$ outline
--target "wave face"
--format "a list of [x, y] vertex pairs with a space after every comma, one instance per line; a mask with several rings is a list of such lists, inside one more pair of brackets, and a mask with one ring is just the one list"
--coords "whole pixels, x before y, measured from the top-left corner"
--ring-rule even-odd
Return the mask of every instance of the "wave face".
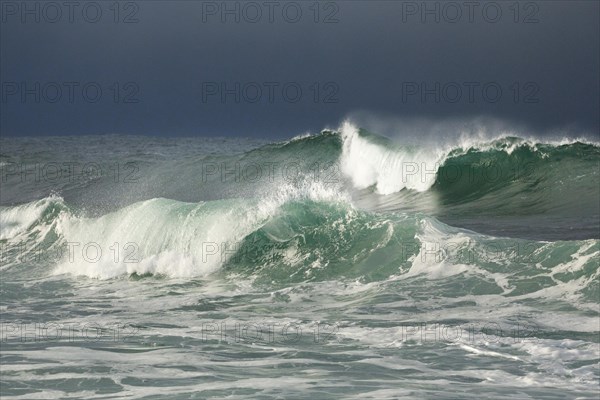
[[596, 145], [577, 142], [560, 145], [533, 143], [517, 138], [503, 138], [492, 142], [484, 147], [472, 147], [465, 149], [454, 149], [448, 155], [446, 161], [437, 172], [434, 188], [446, 204], [456, 204], [475, 203], [478, 208], [485, 207], [496, 212], [526, 214], [576, 214], [589, 215], [597, 212], [599, 175], [598, 162], [600, 155], [600, 148]]
[[[318, 396], [311, 374], [305, 375], [305, 364], [324, 376], [366, 370], [382, 387], [359, 389], [370, 398], [395, 397], [399, 373], [406, 381], [407, 393], [418, 393], [434, 379], [462, 386], [465, 399], [482, 395], [471, 384], [485, 382], [493, 393], [541, 398], [591, 397], [597, 389], [600, 248], [600, 146], [585, 140], [548, 141], [508, 137], [419, 146], [378, 136], [347, 123], [338, 129], [274, 144], [240, 139], [172, 140], [124, 137], [57, 138], [51, 145], [39, 139], [2, 140], [0, 208], [0, 265], [3, 320], [63, 323], [97, 323], [106, 326], [127, 319], [137, 334], [131, 342], [106, 345], [71, 344], [67, 353], [64, 341], [38, 345], [66, 364], [68, 369], [47, 371], [40, 365], [37, 375], [62, 374], [61, 387], [43, 395], [47, 397], [89, 396], [87, 377], [73, 372], [72, 365], [85, 366], [91, 350], [107, 356], [99, 368], [115, 369], [124, 377], [106, 383], [118, 397], [139, 397], [170, 392], [188, 393], [190, 374], [199, 364], [218, 375], [225, 368], [221, 361], [199, 356], [207, 346], [225, 357], [252, 359], [257, 378], [244, 383], [243, 397], [266, 398], [271, 394], [269, 382], [294, 374], [303, 390], [287, 389], [287, 397]], [[312, 335], [305, 341], [278, 343], [239, 339], [244, 330], [229, 338], [207, 339], [197, 326], [241, 323], [302, 324]], [[204, 375], [193, 390], [222, 398], [240, 390], [239, 383], [216, 382]], [[424, 343], [421, 325], [443, 324], [455, 336]], [[20, 341], [4, 346], [20, 364], [40, 358], [40, 352], [29, 353]], [[5, 390], [20, 396], [32, 376], [15, 374]], [[316, 328], [308, 323], [335, 325], [335, 341], [318, 342]], [[332, 376], [329, 389], [334, 397], [346, 397], [348, 389]], [[146, 379], [128, 375], [145, 352]], [[423, 345], [435, 347], [429, 360], [423, 359]], [[200, 349], [184, 360], [180, 348]], [[184, 378], [165, 381], [174, 369]], [[445, 392], [433, 390], [423, 396], [443, 397]], [[120, 362], [114, 362], [114, 354], [128, 354]], [[451, 375], [441, 364], [454, 366]]]

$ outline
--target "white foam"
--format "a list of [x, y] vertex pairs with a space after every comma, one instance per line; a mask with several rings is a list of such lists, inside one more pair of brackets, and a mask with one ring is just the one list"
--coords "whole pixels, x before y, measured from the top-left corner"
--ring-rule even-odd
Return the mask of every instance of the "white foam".
[[63, 203], [63, 199], [57, 196], [53, 195], [42, 199], [21, 205], [10, 207], [0, 207], [0, 240], [13, 240], [28, 232], [28, 231], [35, 223], [39, 221], [47, 207], [56, 202]]
[[568, 145], [579, 142], [598, 146], [598, 143], [584, 138], [561, 138], [543, 141], [534, 137], [518, 138], [514, 140], [507, 140], [507, 132], [494, 135], [482, 131], [463, 133], [453, 139], [435, 143], [428, 141], [415, 146], [401, 143], [397, 146], [381, 144], [360, 135], [357, 126], [346, 120], [339, 129], [343, 144], [340, 164], [342, 172], [349, 178], [357, 189], [364, 189], [374, 185], [377, 193], [385, 195], [408, 189], [419, 191], [427, 191], [435, 182], [437, 171], [452, 151], [456, 155], [463, 154], [470, 150], [481, 151], [497, 150], [510, 154], [520, 146], [527, 146], [533, 151], [540, 151], [539, 146], [543, 144], [554, 146]]
[[340, 160], [342, 172], [351, 179], [356, 188], [363, 189], [375, 185], [376, 191], [380, 194], [389, 194], [397, 192], [405, 188], [420, 191], [424, 191], [430, 188], [435, 181], [437, 171], [444, 159], [444, 151], [436, 149], [400, 148], [389, 148], [372, 142], [360, 135], [357, 127], [345, 121], [340, 129], [343, 142], [342, 154]]
[[235, 199], [196, 203], [186, 203], [165, 199], [154, 199], [136, 203], [125, 208], [97, 218], [78, 218], [68, 214], [62, 215], [57, 226], [57, 232], [70, 247], [65, 257], [55, 270], [57, 274], [67, 273], [102, 279], [106, 279], [125, 274], [156, 274], [182, 278], [208, 275], [218, 270], [240, 249], [240, 244], [245, 237], [257, 229], [278, 212], [280, 206], [288, 202], [306, 199], [317, 201], [341, 201], [346, 197], [333, 189], [327, 188], [317, 183], [308, 183], [298, 186], [287, 185], [266, 193], [261, 199]]

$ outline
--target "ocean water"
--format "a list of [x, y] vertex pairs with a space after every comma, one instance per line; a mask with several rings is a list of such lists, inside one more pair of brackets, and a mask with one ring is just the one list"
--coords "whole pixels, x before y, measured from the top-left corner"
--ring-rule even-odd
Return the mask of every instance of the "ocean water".
[[388, 139], [346, 123], [340, 129], [278, 142], [245, 139], [106, 136], [0, 139], [0, 224], [1, 398], [6, 399], [74, 398], [87, 399], [357, 399], [436, 398], [598, 399], [600, 384], [600, 148], [597, 142], [579, 139], [550, 140], [502, 136], [422, 145]]

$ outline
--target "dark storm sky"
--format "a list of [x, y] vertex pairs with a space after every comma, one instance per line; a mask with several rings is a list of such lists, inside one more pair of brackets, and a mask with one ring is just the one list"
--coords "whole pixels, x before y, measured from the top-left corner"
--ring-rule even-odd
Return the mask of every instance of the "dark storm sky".
[[70, 135], [108, 133], [163, 135], [248, 136], [286, 137], [337, 125], [344, 117], [359, 112], [393, 118], [417, 118], [430, 119], [491, 117], [526, 127], [539, 134], [555, 129], [599, 134], [600, 9], [598, 1], [552, 1], [520, 2], [516, 9], [513, 1], [480, 2], [476, 5], [462, 1], [454, 3], [426, 2], [429, 12], [423, 15], [423, 2], [384, 1], [290, 2], [226, 2], [234, 14], [222, 14], [222, 2], [150, 1], [120, 2], [117, 16], [113, 1], [79, 2], [71, 8], [59, 3], [27, 1], [28, 14], [22, 2], [2, 1], [1, 52], [2, 109], [1, 134], [7, 136], [32, 135]]

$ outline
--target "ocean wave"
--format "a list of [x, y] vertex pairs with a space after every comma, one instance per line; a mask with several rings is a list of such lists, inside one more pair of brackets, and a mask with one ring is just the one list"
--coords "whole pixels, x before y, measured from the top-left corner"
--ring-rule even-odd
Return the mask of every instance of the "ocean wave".
[[[560, 274], [586, 281], [579, 285], [597, 291], [588, 281], [597, 252], [596, 226], [600, 212], [599, 145], [576, 140], [551, 143], [508, 137], [418, 148], [369, 133], [346, 122], [339, 130], [270, 144], [227, 155], [225, 160], [251, 164], [266, 160], [278, 168], [294, 159], [300, 173], [290, 180], [281, 179], [282, 173], [267, 182], [226, 182], [216, 173], [197, 185], [198, 159], [186, 156], [163, 169], [160, 163], [146, 181], [137, 182], [141, 199], [124, 202], [122, 194], [132, 192], [127, 185], [111, 192], [102, 187], [83, 186], [88, 199], [106, 193], [120, 201], [97, 211], [89, 201], [79, 205], [67, 196], [50, 195], [40, 200], [0, 208], [0, 242], [3, 246], [3, 270], [21, 264], [36, 251], [61, 248], [77, 242], [81, 247], [66, 259], [63, 255], [43, 264], [44, 270], [104, 279], [127, 275], [151, 275], [173, 277], [193, 277], [224, 273], [244, 274], [255, 282], [287, 284], [297, 282], [343, 278], [378, 282], [398, 275], [407, 278], [426, 274], [432, 279], [472, 274], [484, 277], [489, 290], [515, 294], [523, 290], [500, 270], [518, 267], [526, 276], [532, 268], [548, 268], [542, 286], [558, 284]], [[490, 233], [487, 229], [500, 223], [499, 216], [523, 217], [537, 215], [568, 218], [560, 224], [579, 224], [582, 219], [591, 221], [581, 240], [546, 242]], [[316, 163], [336, 166], [340, 178], [330, 182], [314, 179], [312, 166]], [[474, 218], [483, 229], [476, 232], [451, 226], [449, 217]], [[585, 275], [563, 271], [552, 276], [552, 269], [573, 264], [576, 256]], [[431, 261], [431, 244], [445, 259]], [[523, 258], [522, 247], [530, 251], [530, 256], [544, 255], [532, 261]], [[221, 162], [225, 156], [208, 156], [199, 161]], [[501, 244], [496, 257], [490, 247]], [[515, 245], [520, 252], [515, 260]]]
[[[282, 287], [303, 282], [336, 280], [341, 281], [386, 282], [428, 279], [436, 288], [438, 295], [497, 294], [508, 297], [549, 298], [572, 298], [573, 302], [590, 302], [600, 291], [597, 281], [599, 271], [597, 260], [600, 255], [600, 240], [546, 242], [489, 236], [449, 226], [432, 217], [419, 214], [394, 213], [380, 214], [356, 209], [344, 199], [310, 186], [305, 192], [290, 191], [279, 196], [260, 199], [233, 199], [194, 203], [187, 203], [161, 198], [140, 202], [98, 217], [80, 216], [56, 196], [25, 205], [3, 208], [0, 212], [1, 221], [17, 220], [13, 217], [21, 213], [32, 217], [2, 228], [3, 260], [4, 268], [35, 264], [42, 274], [68, 274], [99, 279], [110, 279], [125, 276], [161, 276], [171, 278], [190, 278], [224, 274], [259, 285]], [[61, 248], [60, 257], [40, 263], [34, 251], [50, 252]]]

